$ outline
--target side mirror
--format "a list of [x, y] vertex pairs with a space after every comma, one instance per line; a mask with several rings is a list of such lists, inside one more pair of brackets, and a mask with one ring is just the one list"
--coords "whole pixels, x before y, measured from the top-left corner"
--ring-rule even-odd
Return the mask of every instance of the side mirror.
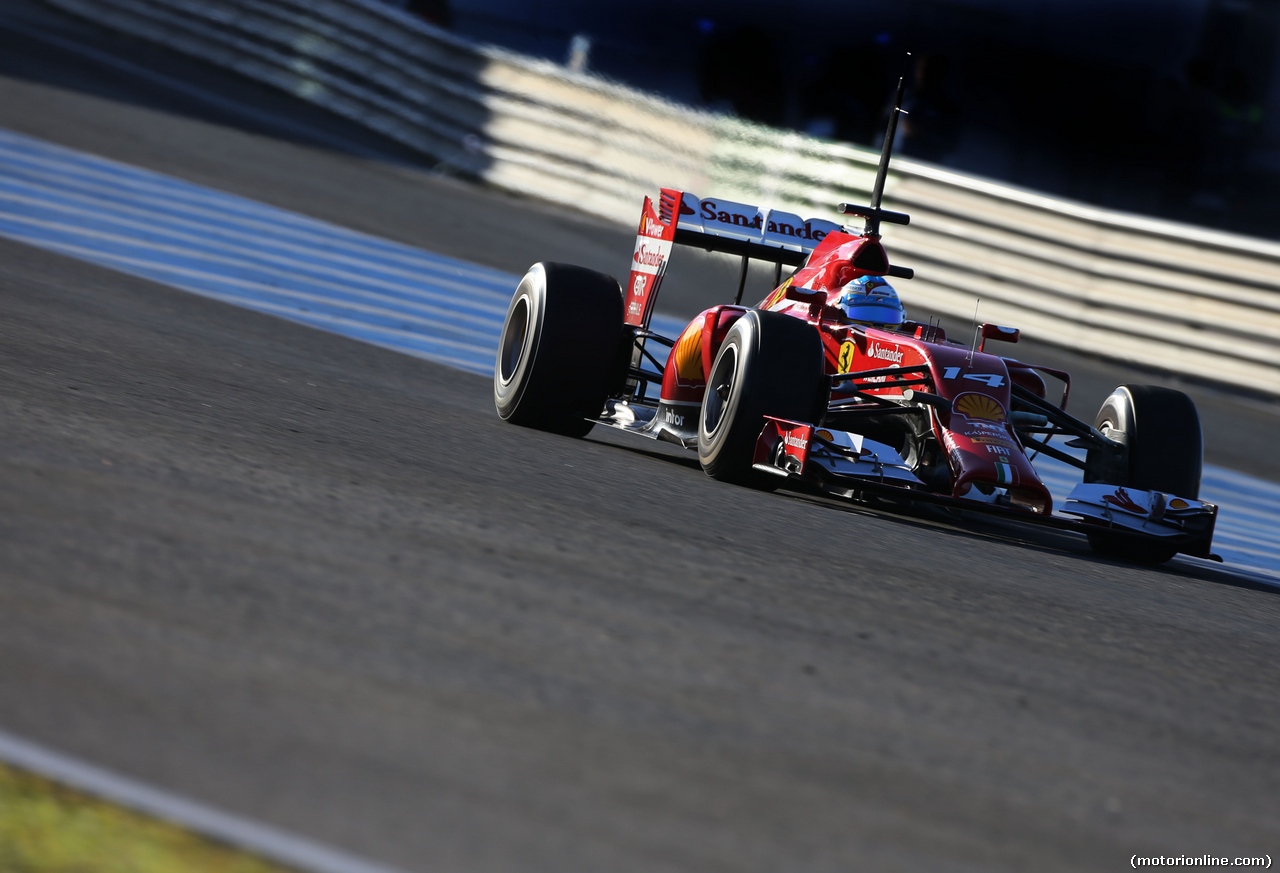
[[783, 296], [787, 299], [811, 305], [824, 304], [827, 299], [827, 293], [820, 291], [803, 289], [794, 285], [789, 285]]
[[991, 339], [1011, 343], [1018, 343], [1021, 334], [1018, 329], [987, 323], [983, 323], [980, 328], [982, 343], [979, 347], [979, 351], [984, 351], [986, 340]]

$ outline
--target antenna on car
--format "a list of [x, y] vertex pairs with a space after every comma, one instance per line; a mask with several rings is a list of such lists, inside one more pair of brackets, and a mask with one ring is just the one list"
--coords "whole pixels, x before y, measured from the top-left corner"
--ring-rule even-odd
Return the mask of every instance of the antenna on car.
[[905, 76], [899, 78], [893, 106], [890, 113], [871, 197], [870, 205], [865, 207], [841, 202], [838, 208], [841, 214], [853, 214], [865, 218], [863, 235], [878, 237], [880, 233], [880, 225], [882, 221], [904, 225], [909, 224], [909, 217], [906, 213], [892, 212], [881, 208], [881, 204], [898, 123], [899, 115], [908, 113], [902, 107], [905, 82]]
[[895, 97], [882, 147], [870, 204], [872, 214], [866, 217], [865, 234], [879, 234], [881, 204], [885, 185], [899, 117], [905, 111], [901, 108], [905, 84], [905, 76], [899, 78]]
[[974, 357], [978, 346], [979, 329], [978, 322], [978, 312], [980, 304], [980, 297], [975, 299], [975, 311], [973, 320], [974, 332], [974, 337], [973, 342], [968, 360], [968, 364], [972, 366]]

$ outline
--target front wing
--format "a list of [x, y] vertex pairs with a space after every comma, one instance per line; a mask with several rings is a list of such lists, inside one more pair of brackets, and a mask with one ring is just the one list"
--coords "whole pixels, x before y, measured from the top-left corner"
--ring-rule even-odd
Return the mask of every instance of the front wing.
[[754, 470], [787, 478], [796, 484], [805, 484], [829, 495], [859, 500], [870, 494], [988, 513], [1020, 521], [1084, 533], [1099, 532], [1142, 540], [1159, 539], [1188, 555], [1219, 560], [1210, 550], [1218, 509], [1217, 505], [1183, 497], [1101, 483], [1081, 483], [1071, 491], [1060, 514], [1036, 513], [994, 494], [959, 497], [930, 491], [893, 448], [866, 438], [861, 435], [768, 416], [755, 449]]

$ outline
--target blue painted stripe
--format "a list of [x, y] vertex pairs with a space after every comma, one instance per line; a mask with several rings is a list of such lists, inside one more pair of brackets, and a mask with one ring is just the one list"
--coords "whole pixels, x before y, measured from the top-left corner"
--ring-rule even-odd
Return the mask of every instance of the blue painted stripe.
[[[482, 375], [491, 375], [502, 320], [518, 276], [357, 232], [243, 198], [0, 130], [0, 235], [199, 294]], [[1205, 470], [1201, 497], [1221, 507], [1215, 547], [1232, 567], [1280, 583], [1280, 485], [1210, 465]], [[1053, 459], [1039, 458], [1034, 463], [1059, 506], [1079, 479], [1078, 471]], [[684, 320], [660, 315], [654, 319], [655, 330], [674, 338], [684, 326]]]
[[[78, 257], [94, 258], [115, 267], [162, 281], [182, 281], [183, 285], [205, 282], [215, 289], [238, 286], [242, 293], [273, 302], [284, 296], [298, 300], [300, 307], [309, 308], [318, 305], [347, 307], [375, 319], [398, 318], [489, 334], [495, 318], [501, 320], [506, 304], [451, 308], [443, 294], [414, 293], [413, 285], [371, 286], [354, 276], [351, 283], [317, 278], [311, 273], [264, 266], [221, 254], [209, 254], [187, 257], [181, 249], [151, 244], [137, 244], [116, 235], [67, 232], [66, 227], [0, 216], [0, 232]], [[473, 289], [463, 283], [454, 293], [465, 294]]]
[[193, 226], [189, 232], [174, 224], [156, 231], [152, 224], [105, 212], [106, 202], [87, 209], [74, 209], [62, 204], [50, 204], [39, 198], [14, 196], [0, 181], [0, 206], [10, 210], [3, 220], [23, 227], [14, 229], [14, 233], [65, 240], [92, 239], [99, 248], [152, 252], [158, 257], [205, 261], [232, 260], [228, 269], [252, 268], [322, 282], [341, 282], [344, 286], [383, 294], [448, 302], [462, 291], [472, 296], [454, 303], [455, 308], [491, 313], [506, 308], [498, 305], [510, 292], [509, 276], [499, 283], [455, 270], [421, 269], [369, 265], [366, 258], [337, 254], [286, 243], [273, 247], [264, 243], [261, 234], [244, 235], [243, 239], [223, 239], [225, 235]]

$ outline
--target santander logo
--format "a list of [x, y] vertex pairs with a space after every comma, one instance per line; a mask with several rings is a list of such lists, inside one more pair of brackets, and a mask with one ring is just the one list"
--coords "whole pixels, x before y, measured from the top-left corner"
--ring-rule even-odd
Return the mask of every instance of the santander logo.
[[672, 245], [670, 241], [649, 238], [644, 236], [638, 236], [633, 255], [633, 272], [652, 275], [659, 273], [664, 267], [666, 261], [670, 254]]
[[897, 346], [883, 346], [874, 342], [869, 345], [867, 352], [867, 356], [875, 359], [890, 361], [896, 364], [901, 364], [903, 357], [902, 351]]
[[633, 259], [637, 264], [656, 267], [663, 261], [663, 253], [655, 249], [649, 249], [643, 243], [636, 248]]

